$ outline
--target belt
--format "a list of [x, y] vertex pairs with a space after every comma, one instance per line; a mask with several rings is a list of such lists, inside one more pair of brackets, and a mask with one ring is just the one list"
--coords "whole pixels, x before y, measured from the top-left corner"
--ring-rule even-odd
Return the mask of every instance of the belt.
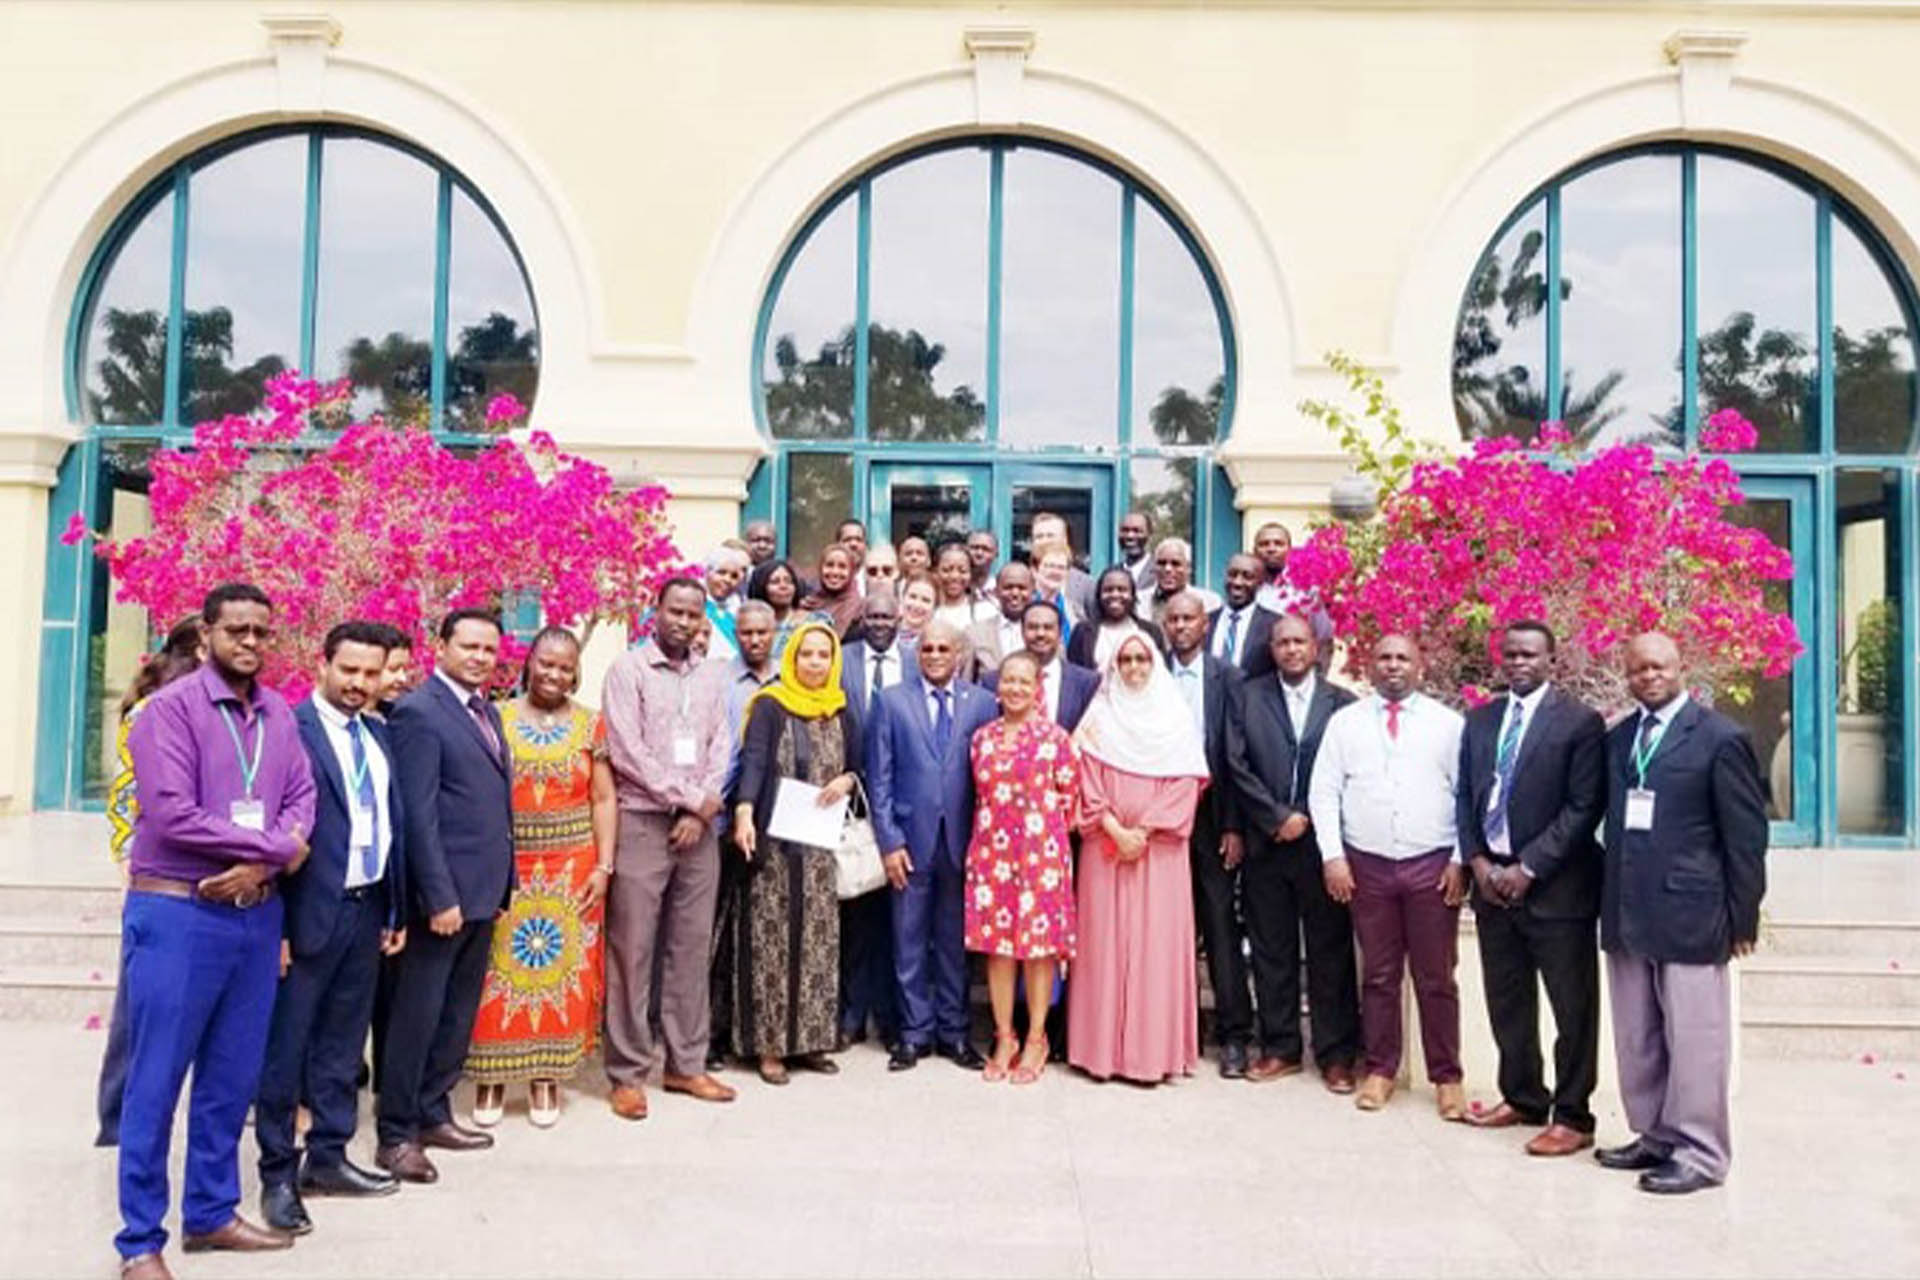
[[173, 898], [245, 910], [271, 900], [275, 885], [269, 881], [256, 890], [230, 899], [217, 899], [208, 897], [201, 893], [196, 882], [176, 879], [148, 874], [132, 874], [129, 879], [129, 890]]
[[363, 901], [371, 898], [375, 890], [380, 887], [376, 882], [344, 889], [341, 896], [344, 901]]

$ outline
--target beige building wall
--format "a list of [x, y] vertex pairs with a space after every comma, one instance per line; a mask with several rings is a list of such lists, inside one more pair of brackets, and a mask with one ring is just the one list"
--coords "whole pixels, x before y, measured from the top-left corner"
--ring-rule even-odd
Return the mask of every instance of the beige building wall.
[[816, 204], [872, 162], [931, 138], [981, 130], [1028, 131], [1069, 141], [1129, 169], [1182, 215], [1210, 256], [1226, 291], [1239, 350], [1236, 419], [1226, 458], [1248, 526], [1275, 515], [1297, 525], [1319, 507], [1343, 464], [1297, 400], [1336, 391], [1321, 355], [1339, 347], [1382, 369], [1417, 430], [1453, 439], [1448, 382], [1453, 313], [1469, 269], [1500, 221], [1535, 185], [1590, 154], [1657, 137], [1720, 139], [1783, 156], [1847, 193], [1876, 224], [1911, 271], [1920, 266], [1920, 112], [1911, 87], [1920, 56], [1920, 8], [1898, 3], [1295, 3], [1167, 4], [439, 3], [316, 1], [301, 5], [48, 0], [0, 4], [0, 526], [15, 531], [0, 548], [1, 636], [13, 678], [0, 684], [0, 806], [21, 807], [29, 791], [46, 487], [71, 431], [62, 385], [68, 312], [88, 258], [115, 212], [168, 162], [236, 130], [281, 120], [349, 120], [409, 138], [460, 168], [495, 205], [524, 254], [540, 311], [544, 363], [533, 423], [627, 475], [668, 483], [684, 548], [695, 553], [732, 528], [746, 479], [765, 448], [753, 425], [752, 324], [782, 249]]

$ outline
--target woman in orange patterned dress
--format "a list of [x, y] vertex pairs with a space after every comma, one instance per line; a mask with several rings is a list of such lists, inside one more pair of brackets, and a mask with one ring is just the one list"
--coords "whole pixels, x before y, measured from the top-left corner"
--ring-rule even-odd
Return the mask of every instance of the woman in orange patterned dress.
[[522, 695], [501, 709], [505, 733], [513, 759], [513, 824], [516, 882], [508, 908], [495, 924], [490, 964], [465, 1071], [479, 1085], [473, 1117], [482, 1125], [496, 1124], [503, 1115], [507, 1084], [530, 1081], [530, 1120], [545, 1128], [559, 1119], [559, 1082], [569, 1077], [593, 1048], [603, 1009], [602, 906], [612, 869], [617, 805], [601, 718], [571, 699], [578, 682], [580, 647], [572, 633], [556, 626], [537, 636], [527, 658]]

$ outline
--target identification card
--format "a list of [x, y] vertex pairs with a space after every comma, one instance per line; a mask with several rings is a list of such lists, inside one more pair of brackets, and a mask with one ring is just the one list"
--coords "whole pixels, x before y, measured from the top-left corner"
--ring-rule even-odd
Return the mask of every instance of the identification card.
[[236, 826], [255, 831], [264, 831], [266, 827], [266, 817], [264, 804], [256, 799], [237, 799], [232, 802], [230, 808], [230, 819]]
[[672, 764], [677, 767], [691, 767], [697, 763], [697, 740], [690, 734], [678, 734], [673, 738], [672, 755]]
[[356, 850], [371, 848], [374, 843], [374, 813], [370, 810], [355, 808], [351, 813], [350, 847]]
[[1652, 829], [1655, 805], [1655, 794], [1651, 789], [1635, 788], [1628, 791], [1625, 803], [1624, 824], [1627, 831], [1647, 831]]

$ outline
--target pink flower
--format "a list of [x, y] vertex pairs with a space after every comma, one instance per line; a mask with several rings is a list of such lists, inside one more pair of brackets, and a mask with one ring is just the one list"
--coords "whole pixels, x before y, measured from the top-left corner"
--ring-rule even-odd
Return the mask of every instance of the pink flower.
[[502, 393], [493, 397], [487, 405], [485, 419], [488, 427], [498, 427], [504, 424], [519, 421], [525, 417], [526, 409], [518, 399], [510, 393]]
[[60, 538], [62, 545], [71, 546], [76, 545], [88, 536], [90, 532], [86, 520], [80, 512], [76, 511], [71, 516]]
[[1758, 434], [1754, 425], [1734, 408], [1729, 407], [1720, 409], [1708, 417], [1700, 432], [1700, 443], [1703, 448], [1716, 452], [1742, 452], [1754, 448], [1758, 442]]

